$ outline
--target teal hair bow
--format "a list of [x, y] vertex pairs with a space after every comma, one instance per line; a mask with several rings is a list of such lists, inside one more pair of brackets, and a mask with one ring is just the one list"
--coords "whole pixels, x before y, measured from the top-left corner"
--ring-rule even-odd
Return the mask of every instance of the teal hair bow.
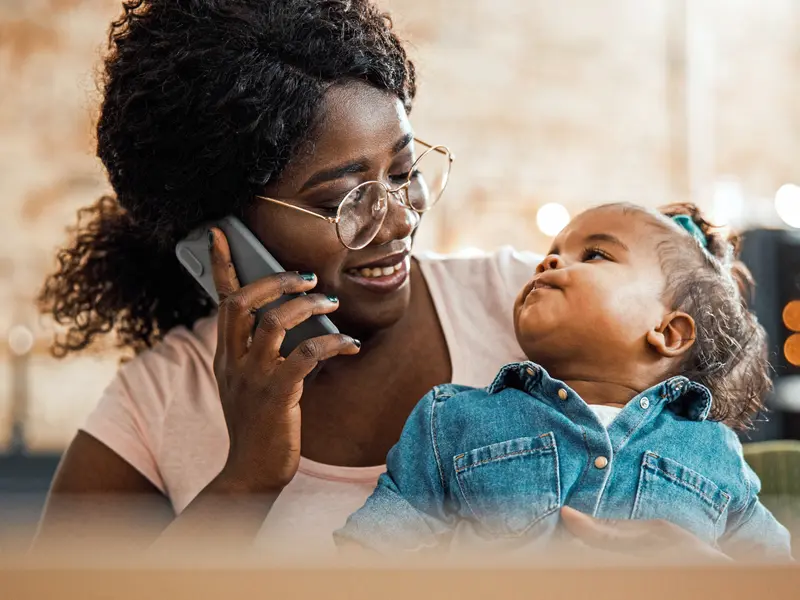
[[708, 243], [705, 235], [698, 225], [694, 222], [692, 218], [686, 215], [677, 215], [672, 217], [672, 220], [676, 222], [680, 226], [696, 239], [703, 248], [707, 249]]

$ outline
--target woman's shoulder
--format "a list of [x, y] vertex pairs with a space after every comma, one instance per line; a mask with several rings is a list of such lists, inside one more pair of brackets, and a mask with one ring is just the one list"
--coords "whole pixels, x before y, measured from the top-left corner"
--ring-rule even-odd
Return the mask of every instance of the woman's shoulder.
[[216, 391], [213, 370], [213, 360], [216, 341], [216, 317], [207, 317], [197, 321], [192, 328], [176, 327], [151, 348], [123, 362], [101, 397], [95, 409], [88, 418], [85, 429], [102, 422], [120, 421], [133, 415], [136, 429], [147, 429], [156, 424], [163, 424], [164, 416], [175, 401], [181, 404], [195, 404], [197, 409], [202, 409], [208, 404]]
[[[216, 316], [200, 319], [192, 328], [176, 327], [154, 346], [123, 363], [81, 428], [100, 441], [133, 466], [162, 491], [169, 490], [169, 494], [176, 506], [184, 506], [199, 481], [206, 481], [209, 472], [224, 458], [225, 427], [219, 404], [213, 369], [216, 334]], [[198, 444], [205, 446], [204, 455], [188, 466], [182, 459], [189, 447]]]
[[198, 320], [191, 328], [179, 326], [172, 329], [157, 343], [151, 348], [124, 362], [118, 374], [129, 379], [145, 375], [166, 382], [175, 378], [178, 372], [187, 370], [196, 371], [197, 369], [204, 370], [212, 364], [216, 345], [216, 316], [212, 315]]

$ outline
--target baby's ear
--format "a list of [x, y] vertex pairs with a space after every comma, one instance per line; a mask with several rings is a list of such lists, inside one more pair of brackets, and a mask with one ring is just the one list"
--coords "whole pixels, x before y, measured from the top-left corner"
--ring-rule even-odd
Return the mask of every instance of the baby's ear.
[[695, 340], [695, 323], [692, 317], [683, 312], [676, 311], [666, 315], [659, 326], [647, 333], [647, 341], [651, 348], [663, 356], [669, 358], [678, 357], [690, 349]]

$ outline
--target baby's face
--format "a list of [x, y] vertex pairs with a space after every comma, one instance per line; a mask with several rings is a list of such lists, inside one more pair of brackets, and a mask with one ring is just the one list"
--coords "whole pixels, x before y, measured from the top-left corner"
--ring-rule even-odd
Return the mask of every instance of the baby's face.
[[647, 351], [646, 336], [648, 331], [657, 328], [668, 311], [662, 301], [665, 282], [657, 253], [658, 231], [652, 222], [653, 217], [639, 211], [624, 211], [620, 206], [595, 208], [579, 215], [555, 238], [550, 252], [518, 296], [514, 309], [516, 335], [526, 355], [549, 369], [562, 365], [564, 361], [587, 360], [599, 364], [613, 364], [612, 361], [629, 360]]

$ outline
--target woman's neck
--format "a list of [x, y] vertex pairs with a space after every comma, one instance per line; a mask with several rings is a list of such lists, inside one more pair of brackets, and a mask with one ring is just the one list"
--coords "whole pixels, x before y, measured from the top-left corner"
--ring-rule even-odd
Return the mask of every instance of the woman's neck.
[[408, 311], [398, 323], [370, 338], [358, 356], [334, 358], [312, 383], [306, 386], [301, 403], [303, 414], [303, 456], [322, 463], [349, 466], [366, 466], [382, 464], [389, 449], [399, 437], [408, 415], [419, 400], [434, 386], [452, 379], [449, 352], [437, 313], [423, 276], [416, 263], [412, 263], [412, 294]]

